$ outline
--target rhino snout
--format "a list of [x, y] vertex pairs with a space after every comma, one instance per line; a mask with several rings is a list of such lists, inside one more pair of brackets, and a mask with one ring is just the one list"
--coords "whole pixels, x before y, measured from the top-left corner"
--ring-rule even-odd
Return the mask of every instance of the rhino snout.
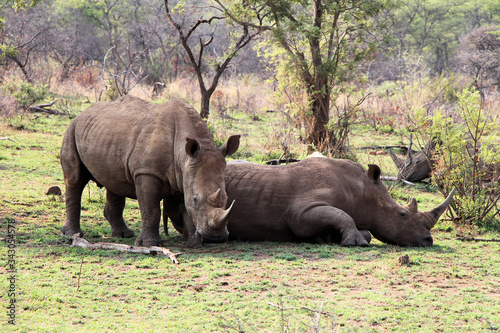
[[426, 236], [428, 237], [424, 237], [420, 243], [419, 246], [426, 247], [432, 246], [433, 244], [433, 240], [432, 236]]
[[229, 233], [226, 227], [223, 230], [217, 233], [205, 232], [197, 232], [201, 239], [203, 244], [208, 243], [222, 243], [227, 241]]

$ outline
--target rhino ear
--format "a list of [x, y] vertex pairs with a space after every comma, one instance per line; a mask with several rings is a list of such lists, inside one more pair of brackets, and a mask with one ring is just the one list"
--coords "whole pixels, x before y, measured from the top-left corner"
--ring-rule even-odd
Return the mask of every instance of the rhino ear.
[[229, 138], [227, 142], [222, 145], [219, 149], [223, 156], [229, 156], [235, 153], [239, 147], [240, 141], [240, 135], [234, 135]]
[[381, 170], [378, 165], [370, 164], [368, 166], [369, 168], [367, 172], [367, 176], [370, 177], [368, 178], [374, 181], [374, 183], [378, 183], [380, 181], [381, 171]]
[[195, 157], [199, 151], [200, 150], [200, 146], [198, 141], [195, 139], [194, 139], [187, 137], [186, 139], [186, 143], [185, 150], [188, 155], [192, 157]]

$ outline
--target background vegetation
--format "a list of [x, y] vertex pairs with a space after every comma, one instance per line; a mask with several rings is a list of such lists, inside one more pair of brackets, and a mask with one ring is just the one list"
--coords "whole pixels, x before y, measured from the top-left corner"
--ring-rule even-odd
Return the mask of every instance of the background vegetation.
[[[315, 9], [324, 2], [274, 1], [274, 8], [262, 1], [158, 1], [148, 0], [38, 1], [32, 2], [0, 0], [0, 239], [7, 240], [6, 222], [14, 220], [17, 229], [18, 325], [9, 327], [2, 311], [0, 328], [15, 331], [211, 331], [215, 332], [368, 331], [482, 331], [499, 329], [499, 242], [471, 242], [463, 240], [499, 239], [499, 148], [500, 72], [500, 2], [492, 0], [444, 1], [433, 0], [374, 2], [371, 9], [356, 1], [331, 1], [325, 9], [321, 27]], [[362, 164], [378, 163], [387, 177], [399, 174], [387, 153], [389, 147], [423, 148], [430, 140], [437, 140], [432, 181], [410, 186], [387, 182], [392, 196], [403, 204], [416, 196], [420, 210], [435, 206], [454, 186], [458, 189], [452, 210], [433, 230], [436, 246], [429, 249], [399, 248], [375, 242], [368, 249], [348, 249], [330, 245], [230, 243], [202, 250], [185, 249], [178, 234], [164, 236], [173, 252], [185, 252], [178, 267], [161, 258], [71, 249], [59, 232], [65, 218], [61, 197], [44, 194], [51, 185], [64, 187], [59, 162], [60, 139], [71, 119], [96, 101], [111, 100], [128, 93], [156, 102], [178, 97], [202, 111], [204, 91], [209, 95], [208, 122], [217, 144], [224, 142], [230, 134], [242, 134], [242, 144], [235, 157], [261, 163], [281, 156], [303, 158], [316, 149], [329, 156], [351, 158]], [[85, 192], [82, 225], [90, 241], [134, 242], [130, 240], [108, 239], [109, 227], [102, 214], [105, 193], [91, 184]], [[313, 140], [311, 134], [317, 123], [315, 100], [327, 101], [322, 127], [329, 139]], [[141, 222], [136, 202], [128, 200], [125, 219], [137, 233]], [[178, 29], [166, 18], [165, 3], [182, 31], [192, 33], [184, 46]], [[234, 54], [230, 51], [246, 33], [256, 35]], [[336, 41], [335, 56], [326, 51], [329, 37]], [[1, 260], [7, 258], [7, 248], [2, 241]], [[9, 299], [0, 291], [2, 309]], [[360, 10], [341, 11], [349, 3]], [[337, 12], [337, 26], [330, 22]], [[326, 52], [315, 57], [314, 49]]]

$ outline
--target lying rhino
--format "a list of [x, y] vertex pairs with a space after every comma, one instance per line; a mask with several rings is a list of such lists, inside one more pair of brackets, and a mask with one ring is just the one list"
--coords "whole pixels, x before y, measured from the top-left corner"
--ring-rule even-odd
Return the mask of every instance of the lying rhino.
[[[439, 206], [427, 212], [419, 212], [414, 198], [408, 206], [401, 206], [392, 199], [380, 179], [381, 169], [375, 165], [370, 165], [367, 173], [359, 164], [347, 160], [320, 158], [309, 158], [298, 163], [282, 166], [267, 166], [250, 163], [229, 163], [226, 172], [226, 189], [229, 200], [236, 200], [233, 212], [228, 224], [230, 238], [251, 241], [316, 241], [318, 237], [323, 239], [330, 235], [339, 235], [340, 244], [350, 246], [367, 245], [369, 241], [368, 231], [382, 242], [404, 246], [431, 246], [433, 241], [430, 231], [451, 201], [453, 193]], [[183, 231], [183, 224], [179, 218], [171, 220], [178, 231]], [[189, 223], [189, 218], [184, 218], [184, 224]]]
[[67, 220], [62, 230], [65, 235], [81, 234], [80, 223], [81, 195], [86, 184], [91, 180], [106, 188], [106, 200], [104, 215], [111, 225], [113, 237], [134, 237], [134, 232], [125, 225], [122, 215], [126, 197], [138, 199], [142, 220], [142, 231], [134, 243], [139, 246], [160, 245], [159, 225], [161, 212], [160, 203], [162, 199], [166, 208], [181, 197], [185, 204], [186, 214], [192, 222], [196, 236], [205, 242], [218, 242], [227, 240], [227, 222], [232, 206], [225, 210], [227, 198], [225, 189], [224, 172], [226, 166], [225, 157], [234, 153], [239, 147], [239, 136], [233, 136], [218, 150], [205, 123], [194, 109], [180, 101], [170, 101], [163, 104], [153, 104], [132, 96], [125, 96], [113, 103], [96, 103], [72, 121], [65, 134], [61, 149], [61, 161], [66, 187], [66, 206]]
[[390, 155], [394, 163], [398, 169], [398, 177], [399, 177], [410, 182], [418, 182], [430, 177], [431, 175], [434, 163], [433, 156], [436, 145], [434, 141], [432, 141], [426, 145], [423, 150], [414, 155], [411, 153], [411, 148], [406, 159], [399, 158], [390, 150]]

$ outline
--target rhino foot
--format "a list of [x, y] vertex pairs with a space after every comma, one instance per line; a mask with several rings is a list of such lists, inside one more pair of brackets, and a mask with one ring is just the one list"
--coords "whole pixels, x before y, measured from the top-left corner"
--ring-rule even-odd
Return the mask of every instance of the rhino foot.
[[142, 246], [146, 247], [157, 246], [161, 246], [163, 245], [163, 241], [160, 236], [156, 237], [144, 237], [140, 235], [139, 236], [135, 241], [135, 246]]
[[199, 239], [195, 238], [189, 238], [186, 243], [186, 247], [191, 248], [195, 248], [195, 249], [203, 247], [203, 245], [201, 241]]
[[134, 231], [128, 228], [127, 228], [123, 230], [112, 230], [111, 235], [111, 237], [120, 238], [130, 238], [135, 237], [135, 235]]
[[80, 228], [75, 228], [66, 224], [65, 224], [62, 229], [61, 231], [63, 235], [70, 236], [70, 237], [76, 234], [78, 234], [79, 237], [83, 237], [83, 233]]
[[349, 232], [345, 231], [342, 236], [342, 238], [341, 245], [346, 246], [368, 246], [369, 244], [363, 235], [357, 230]]
[[365, 239], [368, 242], [366, 243], [370, 243], [372, 237], [370, 232], [366, 230], [359, 230], [359, 231]]

